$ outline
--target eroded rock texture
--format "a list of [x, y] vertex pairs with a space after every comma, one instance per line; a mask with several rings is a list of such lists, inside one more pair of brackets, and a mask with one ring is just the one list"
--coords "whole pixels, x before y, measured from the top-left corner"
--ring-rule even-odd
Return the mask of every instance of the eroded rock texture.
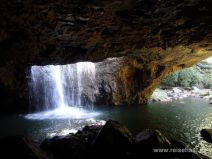
[[118, 1], [106, 0], [102, 1], [96, 0], [49, 0], [51, 1], [43, 0], [1, 0], [0, 7], [1, 12], [0, 18], [0, 97], [5, 109], [10, 105], [24, 105], [28, 98], [27, 91], [26, 68], [31, 65], [61, 64], [87, 60], [94, 61], [99, 61], [109, 57], [125, 56], [130, 59], [118, 74], [123, 85], [125, 93], [117, 95], [117, 101], [123, 100], [126, 103], [145, 103], [148, 97], [159, 83], [162, 78], [170, 72], [190, 66], [199, 61], [212, 55], [212, 23], [212, 0], [206, 0], [117, 0]]

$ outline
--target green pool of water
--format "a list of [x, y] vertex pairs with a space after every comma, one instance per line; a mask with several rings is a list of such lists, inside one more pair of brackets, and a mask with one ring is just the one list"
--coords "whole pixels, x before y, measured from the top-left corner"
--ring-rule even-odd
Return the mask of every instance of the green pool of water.
[[24, 135], [32, 138], [36, 140], [40, 141], [47, 137], [51, 137], [57, 135], [64, 135], [82, 128], [82, 127], [86, 125], [97, 124], [103, 124], [105, 120], [111, 119], [119, 121], [124, 124], [135, 134], [142, 130], [146, 128], [159, 129], [164, 133], [184, 142], [188, 144], [197, 151], [211, 157], [212, 159], [212, 144], [208, 143], [201, 138], [200, 134], [200, 130], [204, 128], [212, 128], [212, 105], [208, 104], [208, 102], [202, 99], [192, 98], [187, 98], [180, 101], [176, 101], [169, 103], [150, 103], [145, 106], [133, 106], [111, 107], [102, 107], [94, 108], [93, 112], [94, 110], [100, 114], [93, 117], [88, 116], [88, 118], [77, 119], [71, 118], [63, 118], [39, 119], [41, 120], [33, 119], [28, 119], [23, 116], [26, 114], [7, 116], [0, 116], [0, 123], [1, 126], [0, 131], [0, 137], [3, 137], [13, 135]]

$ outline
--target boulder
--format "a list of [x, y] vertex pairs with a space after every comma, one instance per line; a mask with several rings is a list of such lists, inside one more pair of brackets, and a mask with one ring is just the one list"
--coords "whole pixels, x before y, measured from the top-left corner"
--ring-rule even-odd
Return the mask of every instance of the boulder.
[[180, 88], [176, 87], [174, 89], [173, 87], [173, 92], [177, 93], [181, 93], [182, 91]]
[[153, 93], [151, 96], [150, 101], [156, 102], [160, 101], [159, 102], [161, 101], [162, 102], [169, 102], [173, 100], [168, 96], [167, 91], [159, 88], [157, 88]]
[[136, 135], [135, 139], [136, 149], [139, 151], [149, 152], [153, 152], [154, 149], [163, 148], [169, 148], [171, 147], [171, 143], [167, 138], [167, 137], [163, 135], [160, 131], [156, 130], [151, 130], [147, 129], [147, 130], [141, 132], [137, 135]]
[[212, 143], [212, 129], [202, 129], [200, 133], [201, 133], [201, 136], [204, 137], [202, 138], [208, 142]]
[[42, 142], [40, 147], [54, 157], [54, 159], [66, 159], [75, 158], [79, 159], [84, 158], [88, 155], [88, 146], [83, 138], [81, 138], [74, 134], [70, 134], [70, 135], [58, 137], [59, 136], [54, 137], [51, 139], [46, 139]]
[[148, 129], [141, 132], [134, 138], [128, 129], [117, 121], [108, 120], [104, 126], [92, 125], [94, 126], [86, 126], [75, 134], [70, 134], [66, 136], [54, 137], [51, 139], [47, 139], [41, 144], [41, 148], [47, 152], [55, 159], [68, 159], [97, 158], [112, 158], [135, 159], [150, 159], [148, 158], [155, 159], [209, 159], [205, 156], [192, 152], [192, 149], [188, 149], [188, 147], [182, 142], [172, 138], [166, 136], [157, 130], [150, 130]]
[[94, 125], [90, 126], [86, 126], [81, 130], [79, 130], [76, 134], [78, 137], [83, 138], [86, 142], [87, 144], [91, 146], [92, 143], [100, 131], [103, 126], [101, 125]]
[[14, 158], [21, 159], [49, 159], [45, 153], [34, 143], [29, 139], [25, 137], [21, 136], [12, 136], [14, 137], [10, 137], [2, 138], [0, 140], [0, 158], [11, 159], [16, 159]]
[[129, 149], [130, 149], [131, 145], [132, 145], [133, 139], [131, 132], [124, 126], [118, 122], [117, 121], [109, 120], [108, 120], [101, 130], [98, 135], [94, 141], [92, 146], [93, 150], [94, 151], [96, 152], [105, 154], [106, 156], [111, 155], [118, 154], [122, 154]]

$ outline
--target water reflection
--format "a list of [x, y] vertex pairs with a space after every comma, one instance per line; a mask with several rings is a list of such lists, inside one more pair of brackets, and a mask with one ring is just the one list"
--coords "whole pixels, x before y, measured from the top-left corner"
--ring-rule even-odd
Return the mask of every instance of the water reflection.
[[88, 119], [86, 120], [78, 120], [70, 121], [69, 119], [68, 123], [66, 122], [57, 122], [59, 121], [52, 122], [52, 126], [47, 128], [47, 129], [42, 130], [42, 128], [39, 133], [43, 133], [47, 132], [46, 136], [49, 137], [60, 136], [67, 135], [71, 133], [75, 133], [79, 130], [80, 130], [86, 125], [104, 125], [105, 123], [105, 121], [103, 120], [96, 120], [92, 119]]
[[[211, 151], [212, 149], [212, 144], [207, 142], [203, 140], [201, 140], [201, 138], [199, 134], [198, 135], [198, 141], [199, 141], [196, 147], [197, 147], [200, 153], [207, 155], [211, 157], [212, 157]], [[210, 114], [207, 114], [203, 120], [202, 120], [200, 124], [199, 131], [200, 131], [205, 128], [212, 128], [212, 113], [208, 113]]]
[[86, 125], [104, 125], [106, 121], [102, 120], [92, 119], [72, 119], [68, 120], [66, 119], [58, 119], [56, 120], [45, 120], [41, 122], [40, 120], [34, 121], [33, 122], [33, 123], [35, 127], [35, 124], [37, 129], [33, 129], [33, 127], [32, 126], [30, 130], [29, 128], [28, 134], [34, 139], [38, 141], [41, 141], [47, 137], [61, 136], [66, 135], [70, 133], [75, 133], [79, 130], [80, 130]]
[[203, 154], [212, 157], [212, 144], [208, 143], [201, 138], [200, 133], [201, 129], [206, 128], [212, 128], [212, 106], [204, 100], [200, 99], [187, 99], [183, 99], [183, 103], [178, 101], [170, 103], [149, 103], [148, 105], [140, 107], [106, 107], [96, 108], [91, 112], [86, 111], [82, 113], [80, 118], [73, 118], [78, 113], [73, 113], [71, 118], [69, 113], [65, 118], [61, 117], [65, 114], [60, 114], [58, 118], [57, 118], [51, 113], [44, 114], [45, 118], [41, 117], [42, 113], [34, 115], [26, 115], [31, 119], [25, 118], [22, 116], [10, 116], [0, 119], [0, 123], [1, 127], [0, 136], [2, 137], [10, 135], [25, 135], [40, 141], [47, 137], [52, 137], [56, 135], [65, 135], [81, 129], [86, 125], [100, 124], [104, 124], [106, 120], [111, 119], [119, 121], [125, 125], [130, 129], [133, 134], [136, 134], [142, 130], [147, 128], [154, 129], [158, 129], [167, 135], [182, 141], [190, 145], [191, 148], [198, 151]]

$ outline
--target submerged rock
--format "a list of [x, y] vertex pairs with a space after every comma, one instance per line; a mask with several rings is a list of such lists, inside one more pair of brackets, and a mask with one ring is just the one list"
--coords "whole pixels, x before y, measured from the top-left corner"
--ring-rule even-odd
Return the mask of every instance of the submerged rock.
[[1, 157], [0, 158], [11, 159], [16, 159], [14, 158], [21, 159], [49, 159], [45, 153], [29, 139], [25, 137], [19, 136], [15, 136], [13, 137], [8, 137], [0, 139], [0, 153]]
[[200, 133], [201, 133], [201, 135], [203, 138], [205, 140], [211, 143], [212, 143], [212, 129], [202, 129]]

